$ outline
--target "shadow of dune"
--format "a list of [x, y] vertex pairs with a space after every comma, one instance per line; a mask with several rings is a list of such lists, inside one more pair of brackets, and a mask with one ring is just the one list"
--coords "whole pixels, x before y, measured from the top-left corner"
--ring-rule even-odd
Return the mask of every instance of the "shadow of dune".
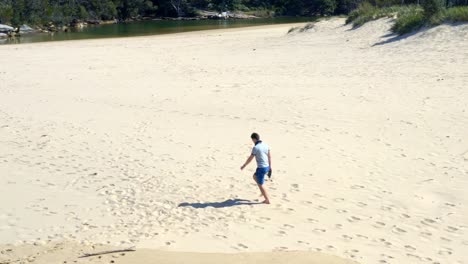
[[[353, 31], [358, 29], [361, 28], [362, 25], [352, 25], [351, 27], [345, 30], [345, 32]], [[349, 24], [344, 24], [347, 25]]]
[[394, 42], [408, 38], [422, 32], [426, 31], [428, 29], [422, 29], [413, 32], [402, 35], [399, 35], [395, 33], [389, 33], [381, 37], [390, 37], [390, 38], [376, 43], [371, 46], [376, 46], [388, 44]]
[[250, 200], [240, 199], [228, 199], [228, 200], [221, 202], [216, 202], [196, 203], [183, 203], [179, 204], [179, 207], [191, 207], [199, 209], [200, 208], [212, 207], [215, 208], [222, 208], [236, 206], [246, 205], [250, 205], [263, 204], [259, 202], [251, 202]]

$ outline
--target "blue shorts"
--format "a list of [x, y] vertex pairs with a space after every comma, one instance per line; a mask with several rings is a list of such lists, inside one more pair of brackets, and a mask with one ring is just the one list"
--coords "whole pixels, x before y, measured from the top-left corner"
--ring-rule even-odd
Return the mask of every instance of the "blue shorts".
[[264, 183], [265, 175], [269, 172], [270, 168], [268, 167], [264, 167], [266, 168], [257, 168], [254, 175], [256, 176], [257, 182], [258, 184], [263, 185]]

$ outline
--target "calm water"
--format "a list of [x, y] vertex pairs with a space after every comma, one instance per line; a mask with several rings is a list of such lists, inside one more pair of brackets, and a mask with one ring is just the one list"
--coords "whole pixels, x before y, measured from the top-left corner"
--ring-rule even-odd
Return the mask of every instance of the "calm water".
[[39, 34], [25, 35], [19, 38], [11, 39], [6, 39], [0, 40], [0, 44], [14, 44], [53, 41], [89, 39], [101, 38], [124, 37], [165, 34], [214, 29], [232, 28], [253, 26], [288, 23], [308, 22], [314, 20], [314, 18], [294, 17], [283, 17], [281, 18], [268, 18], [254, 19], [232, 20], [207, 20], [185, 21], [145, 21], [96, 26], [89, 26], [79, 31], [71, 32], [63, 32], [52, 34]]

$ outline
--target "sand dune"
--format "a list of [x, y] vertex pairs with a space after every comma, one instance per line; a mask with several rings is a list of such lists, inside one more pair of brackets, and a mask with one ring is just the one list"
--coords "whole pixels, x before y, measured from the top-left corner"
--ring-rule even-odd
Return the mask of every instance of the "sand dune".
[[[233, 253], [303, 251], [309, 260], [318, 258], [311, 252], [321, 252], [363, 263], [467, 263], [468, 196], [464, 194], [468, 181], [468, 93], [466, 89], [468, 81], [468, 25], [444, 25], [402, 38], [389, 35], [390, 20], [373, 21], [355, 30], [344, 24], [344, 18], [319, 22], [307, 32], [287, 35], [289, 25], [135, 38], [46, 43], [1, 47], [0, 88], [0, 243], [17, 245], [11, 252], [1, 251], [0, 261], [22, 258], [28, 252], [53, 248], [55, 242], [70, 241], [80, 246], [65, 245], [58, 254], [40, 254], [45, 258], [53, 256], [60, 260], [79, 249], [102, 243], [114, 248], [133, 246], [166, 251]], [[239, 169], [252, 148], [249, 135], [256, 130], [272, 148], [274, 176], [266, 185], [271, 194], [273, 205], [258, 205], [258, 191], [251, 180], [254, 164], [241, 173]], [[166, 257], [152, 251], [138, 257]]]

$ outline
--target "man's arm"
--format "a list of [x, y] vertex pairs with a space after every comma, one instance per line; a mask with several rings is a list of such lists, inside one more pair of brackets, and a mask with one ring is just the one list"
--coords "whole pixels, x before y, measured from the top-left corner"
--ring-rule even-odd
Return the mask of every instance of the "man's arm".
[[271, 153], [269, 149], [268, 154], [268, 158], [270, 170], [271, 170], [272, 166], [272, 164]]
[[243, 170], [252, 160], [255, 156], [252, 154], [251, 154], [244, 164], [244, 165], [241, 166], [241, 170]]

